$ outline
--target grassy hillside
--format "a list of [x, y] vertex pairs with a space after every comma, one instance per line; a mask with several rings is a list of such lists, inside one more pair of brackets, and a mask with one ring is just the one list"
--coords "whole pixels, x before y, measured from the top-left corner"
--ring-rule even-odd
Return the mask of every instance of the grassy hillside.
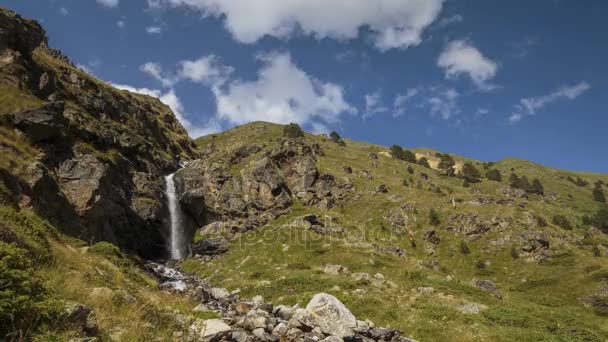
[[[307, 139], [318, 142], [325, 153], [316, 161], [321, 172], [351, 178], [356, 189], [348, 199], [328, 211], [293, 204], [291, 213], [258, 230], [244, 235], [232, 242], [232, 247], [226, 255], [210, 262], [188, 260], [181, 266], [184, 270], [207, 276], [216, 284], [232, 290], [240, 289], [244, 295], [260, 294], [275, 302], [305, 304], [310, 295], [322, 291], [333, 294], [345, 301], [357, 317], [368, 318], [379, 324], [399, 328], [414, 338], [424, 341], [540, 341], [605, 341], [608, 337], [606, 310], [607, 257], [608, 236], [584, 223], [583, 216], [594, 213], [602, 204], [593, 200], [592, 191], [596, 181], [608, 182], [608, 176], [557, 170], [521, 160], [507, 159], [491, 164], [473, 162], [482, 173], [491, 168], [501, 171], [502, 182], [484, 179], [465, 188], [461, 178], [443, 176], [439, 171], [391, 158], [386, 147], [346, 140], [344, 147], [322, 136], [306, 135]], [[265, 123], [253, 123], [221, 133], [201, 138], [196, 142], [209, 158], [225, 159], [243, 145], [263, 145], [269, 148], [282, 136], [283, 126]], [[532, 194], [525, 198], [510, 198], [499, 190], [509, 187], [510, 173], [541, 181], [546, 196]], [[550, 257], [538, 262], [521, 250], [527, 242], [522, 240], [522, 233], [530, 231], [548, 236]], [[316, 214], [343, 228], [343, 232], [331, 236], [315, 234], [298, 223], [297, 218], [310, 213]], [[488, 232], [474, 237], [457, 233], [453, 230], [466, 223], [456, 220], [460, 215], [476, 215], [481, 222], [494, 222]], [[493, 281], [502, 294], [502, 300], [475, 287], [472, 282], [480, 279]], [[407, 224], [395, 228], [385, 217], [393, 208], [403, 208]], [[484, 304], [488, 308], [478, 314], [463, 313], [459, 308], [466, 303]], [[335, 264], [348, 268], [350, 274], [329, 274], [324, 272], [325, 266]], [[407, 251], [406, 258], [384, 252], [376, 246], [400, 248]], [[569, 230], [552, 223], [556, 214], [565, 217], [573, 227]], [[236, 170], [264, 153], [265, 149], [232, 166]], [[440, 241], [433, 243], [424, 234], [433, 229]], [[355, 279], [353, 273], [369, 273], [370, 279]], [[582, 187], [567, 178], [575, 179], [579, 177], [589, 184]], [[369, 170], [373, 179], [358, 176], [361, 170]], [[430, 220], [431, 209], [438, 214], [438, 223]], [[388, 187], [388, 193], [377, 193], [379, 184]], [[353, 169], [352, 175], [345, 171], [346, 165]], [[370, 153], [378, 155], [378, 160], [370, 158]]]

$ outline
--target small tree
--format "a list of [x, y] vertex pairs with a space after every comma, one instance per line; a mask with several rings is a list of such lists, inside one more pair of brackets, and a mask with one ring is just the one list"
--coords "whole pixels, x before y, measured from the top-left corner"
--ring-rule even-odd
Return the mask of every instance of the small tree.
[[414, 169], [410, 166], [407, 167], [407, 172], [411, 174], [415, 173], [414, 172]]
[[429, 223], [432, 225], [436, 226], [440, 224], [440, 220], [438, 212], [433, 208], [432, 207], [429, 211]]
[[332, 131], [329, 136], [330, 140], [334, 141], [335, 142], [339, 141], [341, 140], [341, 136], [337, 133], [338, 132]]
[[468, 162], [463, 165], [461, 172], [461, 175], [464, 179], [470, 183], [474, 183], [479, 182], [481, 175], [479, 171], [472, 163]]
[[514, 173], [512, 173], [509, 178], [509, 180], [510, 186], [514, 188], [518, 188], [518, 187], [520, 183], [520, 178]]
[[417, 163], [422, 166], [426, 168], [431, 168], [428, 159], [425, 157], [421, 157], [418, 161]]
[[296, 138], [303, 137], [304, 133], [302, 129], [298, 124], [294, 123], [290, 123], [284, 127], [283, 133], [285, 137], [292, 138]]
[[601, 187], [595, 187], [593, 191], [593, 196], [594, 200], [598, 202], [605, 203], [606, 201], [604, 193]]
[[403, 150], [403, 160], [408, 161], [406, 162], [416, 163], [416, 157], [414, 153], [408, 150]]
[[608, 208], [600, 208], [591, 218], [591, 223], [605, 233], [608, 234]]
[[446, 153], [441, 155], [438, 167], [443, 173], [449, 176], [453, 176], [455, 173], [454, 167], [455, 163], [454, 159], [448, 154]]
[[487, 179], [495, 181], [500, 182], [502, 181], [502, 177], [500, 171], [496, 169], [491, 169], [486, 172], [486, 177]]
[[393, 158], [401, 160], [405, 160], [404, 151], [399, 145], [392, 145], [390, 149], [391, 154]]

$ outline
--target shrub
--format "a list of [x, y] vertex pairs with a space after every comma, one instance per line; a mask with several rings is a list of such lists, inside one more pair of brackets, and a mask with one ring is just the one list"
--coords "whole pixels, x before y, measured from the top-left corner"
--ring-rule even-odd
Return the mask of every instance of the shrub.
[[331, 141], [337, 141], [341, 140], [341, 136], [337, 133], [338, 132], [332, 131], [329, 136]]
[[440, 224], [440, 220], [438, 212], [433, 208], [432, 207], [429, 211], [429, 220], [430, 224], [436, 226]]
[[605, 203], [606, 201], [604, 193], [600, 186], [593, 189], [593, 196], [594, 200], [598, 202]]
[[413, 168], [410, 166], [407, 167], [407, 172], [411, 174], [415, 173], [414, 172]]
[[426, 168], [431, 168], [428, 159], [426, 157], [422, 157], [416, 162], [420, 165]]
[[108, 242], [104, 241], [101, 241], [96, 243], [89, 248], [89, 252], [102, 256], [109, 258], [122, 258], [124, 257], [118, 247]]
[[590, 218], [591, 224], [595, 226], [601, 230], [605, 233], [608, 234], [608, 208], [601, 208]]
[[480, 260], [478, 260], [475, 265], [478, 269], [482, 270], [486, 268], [486, 265], [484, 261]]
[[591, 299], [591, 305], [594, 309], [598, 315], [604, 316], [608, 316], [608, 297], [604, 296], [593, 296]]
[[470, 184], [468, 180], [466, 178], [463, 182], [462, 186], [466, 188], [470, 187]]
[[403, 160], [404, 160], [404, 151], [401, 146], [397, 145], [392, 145], [390, 149], [391, 156], [396, 159]]
[[407, 187], [409, 185], [407, 179], [403, 179], [402, 184]]
[[544, 195], [544, 188], [542, 184], [539, 180], [535, 178], [532, 182], [530, 186], [526, 191], [533, 194], [542, 195], [540, 196]]
[[536, 220], [539, 227], [546, 227], [548, 224], [546, 220], [543, 216], [537, 215], [536, 216]]
[[568, 175], [567, 180], [576, 185], [580, 187], [584, 187], [588, 185], [588, 182], [577, 176], [576, 180], [569, 176]]
[[460, 252], [463, 254], [470, 254], [470, 249], [466, 242], [463, 240], [461, 240], [460, 243]]
[[467, 181], [471, 183], [475, 183], [480, 181], [479, 180], [481, 176], [480, 172], [472, 163], [468, 162], [463, 165], [461, 172], [461, 176]]
[[514, 259], [518, 259], [519, 257], [519, 252], [517, 248], [515, 247], [517, 246], [512, 246], [510, 252], [511, 257]]
[[408, 150], [403, 150], [403, 160], [408, 162], [415, 163], [416, 163], [416, 157], [414, 153]]
[[448, 154], [446, 153], [441, 155], [438, 167], [443, 173], [449, 176], [453, 176], [455, 172], [454, 167], [455, 163], [454, 159]]
[[557, 214], [558, 215], [554, 215], [552, 220], [553, 224], [554, 224], [562, 228], [567, 230], [571, 230], [572, 228], [571, 224], [565, 216]]
[[37, 325], [57, 318], [61, 311], [61, 306], [59, 302], [51, 298], [48, 292], [44, 287], [41, 280], [36, 275], [34, 269], [34, 263], [31, 257], [31, 253], [13, 243], [0, 242], [0, 323], [0, 341], [5, 337], [9, 340], [21, 340], [21, 334], [27, 335], [36, 331]]
[[290, 123], [284, 127], [283, 133], [285, 137], [292, 138], [296, 138], [303, 137], [304, 133], [302, 129], [298, 124], [294, 123]]
[[496, 169], [491, 169], [486, 172], [486, 177], [487, 179], [495, 181], [500, 182], [502, 181], [502, 177], [500, 171]]

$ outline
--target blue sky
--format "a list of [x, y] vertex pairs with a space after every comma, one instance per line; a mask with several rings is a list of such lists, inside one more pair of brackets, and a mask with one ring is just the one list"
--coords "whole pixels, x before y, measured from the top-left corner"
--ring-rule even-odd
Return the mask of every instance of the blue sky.
[[0, 0], [2, 5], [39, 20], [48, 31], [51, 46], [60, 49], [81, 67], [115, 86], [156, 96], [172, 107], [193, 137], [251, 121], [298, 122], [309, 132], [336, 131], [346, 137], [385, 145], [398, 144], [407, 147], [427, 147], [488, 161], [515, 156], [555, 167], [608, 173], [607, 133], [608, 47], [607, 1], [541, 0], [482, 1], [460, 0], [123, 0]]

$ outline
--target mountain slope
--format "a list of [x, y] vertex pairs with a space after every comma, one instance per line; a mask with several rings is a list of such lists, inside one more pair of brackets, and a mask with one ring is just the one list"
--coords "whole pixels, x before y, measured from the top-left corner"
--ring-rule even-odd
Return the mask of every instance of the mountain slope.
[[[608, 183], [606, 175], [576, 173], [549, 168], [521, 160], [509, 159], [490, 164], [474, 162], [479, 170], [496, 169], [502, 173], [502, 182], [485, 179], [464, 188], [462, 178], [444, 176], [439, 171], [390, 157], [389, 148], [346, 140], [344, 145], [322, 136], [307, 135], [303, 138], [288, 139], [283, 136], [283, 126], [266, 123], [253, 123], [196, 140], [204, 157], [200, 163], [184, 170], [186, 182], [183, 201], [185, 208], [192, 208], [197, 198], [188, 195], [191, 190], [202, 191], [202, 198], [216, 190], [229, 196], [205, 203], [203, 211], [215, 213], [198, 220], [201, 228], [194, 240], [213, 241], [226, 237], [233, 239], [226, 255], [195, 258], [184, 262], [182, 269], [209, 277], [212, 282], [230, 289], [241, 289], [243, 296], [261, 294], [272, 300], [291, 304], [304, 301], [313, 293], [328, 292], [344, 300], [357, 316], [400, 329], [419, 340], [589, 340], [604, 341], [608, 335], [605, 319], [608, 237], [587, 221], [603, 204], [593, 199], [594, 182]], [[541, 181], [545, 195], [530, 194], [509, 185], [510, 173]], [[208, 208], [227, 208], [241, 198], [259, 201], [267, 206], [242, 207], [243, 212], [217, 211]], [[260, 180], [252, 188], [250, 169], [261, 164], [278, 176]], [[221, 181], [215, 190], [189, 187], [202, 172], [207, 182]], [[266, 185], [272, 195], [262, 201], [259, 196]], [[557, 215], [566, 218], [572, 227], [561, 227]], [[260, 228], [250, 232], [242, 227], [255, 224]], [[214, 164], [212, 174], [202, 164]], [[575, 185], [577, 176], [588, 184]], [[437, 220], [431, 219], [431, 210], [437, 214]], [[312, 157], [314, 166], [307, 163]]]

